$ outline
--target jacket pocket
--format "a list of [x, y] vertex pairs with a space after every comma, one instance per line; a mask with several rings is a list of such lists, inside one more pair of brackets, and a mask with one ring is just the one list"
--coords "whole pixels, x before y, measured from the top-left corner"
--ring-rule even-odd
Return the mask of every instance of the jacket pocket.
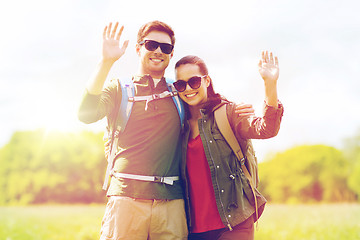
[[215, 133], [212, 133], [213, 138], [216, 143], [222, 159], [228, 159], [230, 156], [232, 152], [232, 150], [221, 134], [219, 133], [213, 132]]

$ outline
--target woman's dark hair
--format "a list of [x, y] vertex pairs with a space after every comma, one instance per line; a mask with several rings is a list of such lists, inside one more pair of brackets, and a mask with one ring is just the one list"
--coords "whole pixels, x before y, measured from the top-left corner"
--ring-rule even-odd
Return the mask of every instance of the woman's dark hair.
[[[208, 69], [204, 61], [200, 58], [196, 56], [190, 55], [189, 55], [182, 58], [176, 63], [175, 68], [176, 69], [182, 65], [189, 64], [194, 64], [198, 66], [202, 75], [208, 75]], [[210, 79], [210, 84], [207, 88], [208, 103], [206, 108], [211, 108], [221, 102], [222, 96], [214, 91], [213, 82], [210, 76], [208, 76]]]

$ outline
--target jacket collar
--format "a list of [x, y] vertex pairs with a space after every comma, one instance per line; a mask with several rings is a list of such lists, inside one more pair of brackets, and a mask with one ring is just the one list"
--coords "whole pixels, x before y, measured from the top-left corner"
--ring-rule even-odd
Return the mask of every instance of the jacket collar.
[[203, 109], [201, 109], [202, 114], [207, 115], [211, 114], [213, 112], [217, 109], [221, 107], [223, 105], [228, 103], [230, 102], [226, 99], [222, 97], [217, 99], [211, 100], [205, 105]]

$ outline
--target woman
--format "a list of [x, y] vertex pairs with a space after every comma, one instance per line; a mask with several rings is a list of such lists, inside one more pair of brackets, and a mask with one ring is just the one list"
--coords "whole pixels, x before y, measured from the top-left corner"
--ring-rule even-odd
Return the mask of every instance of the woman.
[[[236, 158], [230, 147], [226, 143], [214, 121], [214, 110], [227, 103], [226, 112], [233, 131], [238, 139], [265, 139], [277, 135], [280, 125], [283, 109], [282, 105], [278, 102], [276, 85], [279, 73], [278, 62], [277, 58], [267, 52], [263, 52], [259, 65], [259, 72], [264, 80], [265, 88], [265, 107], [264, 116], [251, 118], [239, 116], [235, 111], [236, 105], [228, 101], [214, 92], [213, 85], [204, 61], [195, 56], [187, 56], [178, 61], [175, 67], [177, 81], [174, 84], [186, 106], [187, 112], [187, 119], [183, 139], [183, 157], [182, 176], [184, 180], [186, 197], [185, 198], [190, 232], [189, 239], [254, 239], [254, 221], [257, 220], [253, 201], [248, 201], [252, 197], [245, 195], [251, 190], [247, 180], [240, 168]], [[266, 201], [264, 197], [255, 189], [259, 215], [261, 215]]]

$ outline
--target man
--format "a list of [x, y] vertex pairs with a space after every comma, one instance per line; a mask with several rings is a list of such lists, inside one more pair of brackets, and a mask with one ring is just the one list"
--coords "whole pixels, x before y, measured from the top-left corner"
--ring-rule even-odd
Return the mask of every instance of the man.
[[[182, 189], [179, 177], [180, 154], [178, 146], [181, 128], [180, 119], [175, 104], [170, 96], [152, 101], [144, 101], [134, 102], [129, 120], [124, 131], [118, 139], [116, 158], [113, 169], [114, 173], [107, 194], [109, 198], [102, 224], [101, 233], [101, 239], [187, 239], [187, 228]], [[159, 21], [153, 21], [142, 26], [138, 33], [136, 51], [139, 58], [139, 66], [138, 71], [132, 78], [135, 90], [135, 96], [142, 96], [162, 93], [168, 90], [164, 75], [165, 71], [173, 54], [173, 47], [175, 42], [174, 31], [166, 24]], [[86, 123], [96, 122], [106, 116], [110, 119], [117, 115], [116, 110], [122, 94], [117, 81], [113, 81], [104, 88], [104, 84], [111, 67], [125, 52], [128, 45], [126, 40], [120, 49], [119, 43], [123, 28], [118, 29], [118, 22], [113, 28], [111, 23], [104, 29], [102, 58], [93, 77], [89, 82], [86, 88], [86, 92], [79, 110], [79, 119]], [[148, 176], [158, 176], [173, 179], [172, 185], [162, 182], [149, 180]]]

